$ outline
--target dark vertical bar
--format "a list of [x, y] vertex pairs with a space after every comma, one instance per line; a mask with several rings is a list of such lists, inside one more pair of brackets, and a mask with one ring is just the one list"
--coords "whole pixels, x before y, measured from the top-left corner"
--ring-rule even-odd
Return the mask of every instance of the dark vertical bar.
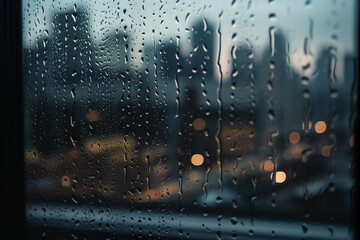
[[356, 48], [355, 72], [355, 79], [356, 83], [354, 84], [356, 89], [355, 96], [355, 102], [356, 106], [355, 108], [357, 112], [355, 114], [355, 122], [354, 131], [355, 139], [354, 150], [355, 148], [353, 163], [354, 164], [353, 169], [352, 175], [355, 179], [355, 185], [351, 193], [352, 204], [353, 220], [354, 239], [360, 239], [359, 230], [359, 215], [358, 211], [359, 211], [358, 207], [359, 203], [359, 175], [358, 177], [359, 169], [359, 130], [360, 132], [359, 109], [360, 106], [359, 101], [360, 86], [359, 71], [360, 67], [359, 63], [360, 51], [359, 45], [360, 35], [359, 29], [360, 23], [359, 11], [360, 13], [360, 5], [357, 1], [356, 11], [355, 30], [354, 28], [356, 38], [355, 41], [357, 45]]
[[1, 182], [0, 205], [1, 226], [0, 239], [24, 239], [25, 208], [24, 191], [23, 128], [23, 93], [22, 70], [22, 29], [21, 0], [2, 0], [0, 4], [0, 64], [1, 68], [0, 75], [0, 94], [1, 144], [0, 160]]

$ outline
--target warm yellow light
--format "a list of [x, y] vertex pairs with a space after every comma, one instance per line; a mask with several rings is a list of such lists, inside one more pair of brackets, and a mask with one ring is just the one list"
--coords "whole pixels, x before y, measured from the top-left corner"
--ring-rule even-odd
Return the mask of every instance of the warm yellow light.
[[[277, 171], [275, 175], [276, 175], [275, 182], [278, 183], [282, 183], [286, 180], [286, 176], [285, 172], [281, 171]], [[272, 181], [273, 177], [273, 173], [272, 172], [270, 178]]]
[[196, 118], [193, 122], [193, 126], [195, 130], [200, 131], [204, 130], [204, 129], [206, 125], [206, 123], [204, 119], [200, 118]]
[[326, 130], [326, 123], [323, 121], [318, 121], [315, 125], [315, 129], [316, 133], [319, 133], [320, 134], [325, 132]]
[[61, 182], [62, 186], [67, 188], [70, 187], [71, 183], [70, 182], [70, 178], [69, 177], [65, 175], [65, 176], [62, 177]]
[[355, 136], [353, 135], [352, 135], [349, 140], [349, 143], [350, 147], [354, 147], [355, 140]]
[[293, 144], [299, 143], [300, 139], [300, 134], [297, 132], [291, 132], [289, 136], [289, 142]]
[[191, 158], [191, 163], [196, 166], [198, 166], [202, 165], [204, 161], [204, 157], [200, 154], [194, 154]]
[[89, 111], [86, 116], [86, 119], [90, 122], [97, 122], [99, 120], [100, 114], [98, 111], [94, 110], [89, 110]]
[[[312, 128], [312, 122], [310, 121], [309, 120], [307, 126], [309, 130]], [[302, 125], [302, 129], [305, 130], [305, 122], [303, 122]]]
[[331, 155], [331, 151], [333, 147], [333, 145], [326, 145], [321, 148], [321, 152], [322, 156], [326, 157], [330, 157]]

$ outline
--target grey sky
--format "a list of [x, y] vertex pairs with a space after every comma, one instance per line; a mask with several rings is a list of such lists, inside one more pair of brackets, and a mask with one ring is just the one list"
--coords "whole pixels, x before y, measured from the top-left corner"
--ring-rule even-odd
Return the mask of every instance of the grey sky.
[[[355, 32], [356, 28], [356, 0], [312, 0], [310, 4], [305, 4], [308, 0], [276, 0], [270, 3], [266, 0], [245, 0], [223, 1], [216, 0], [198, 1], [140, 1], [76, 0], [41, 1], [23, 0], [23, 15], [24, 47], [33, 47], [37, 37], [44, 37], [47, 29], [51, 37], [51, 21], [53, 13], [73, 9], [75, 4], [89, 13], [90, 34], [95, 44], [98, 43], [115, 29], [127, 25], [130, 33], [134, 38], [135, 48], [143, 42], [151, 43], [160, 39], [167, 42], [170, 37], [175, 39], [176, 35], [180, 35], [180, 44], [186, 45], [189, 34], [189, 30], [196, 19], [205, 18], [208, 23], [214, 25], [217, 29], [220, 22], [222, 35], [221, 58], [222, 66], [225, 71], [230, 68], [231, 63], [230, 48], [247, 38], [256, 50], [269, 46], [269, 39], [268, 30], [271, 25], [283, 31], [289, 40], [291, 61], [295, 69], [300, 69], [301, 64], [314, 61], [313, 56], [305, 56], [303, 52], [304, 40], [310, 33], [310, 21], [313, 21], [313, 37], [310, 41], [310, 50], [315, 54], [324, 46], [335, 45], [337, 49], [339, 59], [346, 53], [350, 53], [356, 50]], [[237, 33], [237, 37], [232, 39], [233, 33]], [[339, 61], [339, 72], [343, 70]], [[268, 18], [272, 14], [277, 17]], [[222, 17], [218, 17], [222, 11]], [[260, 54], [256, 54], [258, 58]]]

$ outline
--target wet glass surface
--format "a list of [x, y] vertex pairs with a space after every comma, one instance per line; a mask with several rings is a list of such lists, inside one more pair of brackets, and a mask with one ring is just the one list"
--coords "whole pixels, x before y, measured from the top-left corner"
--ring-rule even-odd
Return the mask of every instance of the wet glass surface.
[[26, 209], [27, 239], [250, 239], [351, 239], [353, 235], [353, 202], [355, 138], [354, 134], [356, 89], [356, 1], [274, 1], [171, 1], [38, 1], [23, 1], [23, 55], [25, 122]]

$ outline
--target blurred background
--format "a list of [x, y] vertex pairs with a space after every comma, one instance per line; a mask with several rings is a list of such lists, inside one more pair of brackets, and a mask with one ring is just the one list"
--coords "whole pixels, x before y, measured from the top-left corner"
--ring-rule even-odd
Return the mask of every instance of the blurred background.
[[356, 176], [353, 175], [356, 86], [355, 82], [357, 42], [357, 1], [257, 1], [201, 2], [101, 1], [41, 1], [23, 1], [23, 49], [25, 154], [27, 239], [116, 239], [120, 237], [154, 239], [222, 239], [267, 239], [274, 237], [281, 239], [351, 239], [353, 235], [353, 207], [352, 190]]

